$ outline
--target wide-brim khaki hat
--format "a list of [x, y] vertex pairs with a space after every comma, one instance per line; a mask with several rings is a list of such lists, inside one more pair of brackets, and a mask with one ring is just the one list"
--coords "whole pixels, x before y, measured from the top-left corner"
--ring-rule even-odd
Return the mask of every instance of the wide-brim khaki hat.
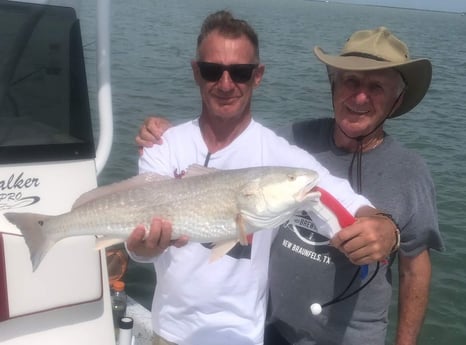
[[386, 27], [380, 27], [373, 30], [363, 30], [353, 33], [347, 41], [340, 54], [336, 56], [325, 53], [319, 46], [314, 47], [314, 53], [319, 60], [328, 66], [343, 70], [366, 71], [394, 68], [400, 73], [406, 85], [405, 93], [403, 97], [403, 102], [394, 113], [390, 116], [391, 118], [399, 116], [413, 109], [424, 97], [430, 85], [432, 74], [432, 67], [430, 61], [424, 58], [416, 59], [411, 60], [409, 54], [406, 44], [393, 35]]

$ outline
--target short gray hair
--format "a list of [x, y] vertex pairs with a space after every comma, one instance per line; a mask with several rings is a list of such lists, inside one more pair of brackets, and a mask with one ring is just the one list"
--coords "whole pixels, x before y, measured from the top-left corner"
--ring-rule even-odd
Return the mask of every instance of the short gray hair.
[[203, 40], [212, 32], [217, 30], [221, 34], [226, 37], [238, 38], [245, 35], [252, 44], [255, 50], [257, 62], [260, 60], [259, 51], [259, 42], [258, 37], [254, 29], [250, 25], [249, 23], [244, 20], [237, 19], [228, 11], [222, 10], [211, 14], [206, 17], [201, 27], [201, 30], [197, 39], [197, 50], [198, 50]]

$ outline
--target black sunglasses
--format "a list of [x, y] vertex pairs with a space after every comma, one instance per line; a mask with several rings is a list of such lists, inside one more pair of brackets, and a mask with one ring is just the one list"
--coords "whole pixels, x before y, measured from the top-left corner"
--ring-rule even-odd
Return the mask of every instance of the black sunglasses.
[[258, 67], [258, 64], [236, 64], [226, 65], [215, 63], [206, 62], [198, 61], [197, 64], [199, 68], [201, 76], [205, 81], [211, 82], [215, 82], [219, 81], [225, 71], [228, 71], [229, 75], [233, 82], [238, 83], [244, 83], [248, 82], [251, 78], [253, 70]]

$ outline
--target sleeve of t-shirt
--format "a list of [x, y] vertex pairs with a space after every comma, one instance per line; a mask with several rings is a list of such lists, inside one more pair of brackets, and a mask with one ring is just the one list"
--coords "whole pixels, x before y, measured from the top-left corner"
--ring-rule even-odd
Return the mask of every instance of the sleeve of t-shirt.
[[400, 250], [404, 255], [412, 257], [416, 256], [422, 251], [426, 249], [434, 249], [438, 251], [445, 250], [444, 243], [439, 231], [435, 187], [427, 166], [423, 160], [419, 159], [417, 160], [413, 159], [410, 161], [418, 163], [410, 165], [414, 172], [411, 174], [412, 178], [409, 185], [411, 188], [407, 194], [410, 214], [409, 220], [401, 229], [401, 241]]
[[149, 148], [144, 148], [143, 152], [139, 159], [138, 165], [139, 169], [139, 173], [154, 172], [162, 175], [173, 176], [169, 166], [170, 158], [169, 154], [170, 150], [169, 146], [170, 146], [169, 142], [166, 138], [162, 137], [163, 143], [160, 145], [154, 145]]

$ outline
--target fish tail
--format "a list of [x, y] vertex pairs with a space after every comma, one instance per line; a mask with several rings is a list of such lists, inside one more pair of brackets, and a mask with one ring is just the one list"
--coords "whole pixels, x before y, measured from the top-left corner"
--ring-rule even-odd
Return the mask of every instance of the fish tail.
[[56, 241], [49, 238], [43, 228], [44, 221], [51, 217], [42, 214], [26, 213], [16, 213], [11, 212], [3, 214], [9, 222], [17, 226], [21, 232], [30, 251], [30, 256], [33, 268], [33, 271], [35, 271], [44, 257]]

